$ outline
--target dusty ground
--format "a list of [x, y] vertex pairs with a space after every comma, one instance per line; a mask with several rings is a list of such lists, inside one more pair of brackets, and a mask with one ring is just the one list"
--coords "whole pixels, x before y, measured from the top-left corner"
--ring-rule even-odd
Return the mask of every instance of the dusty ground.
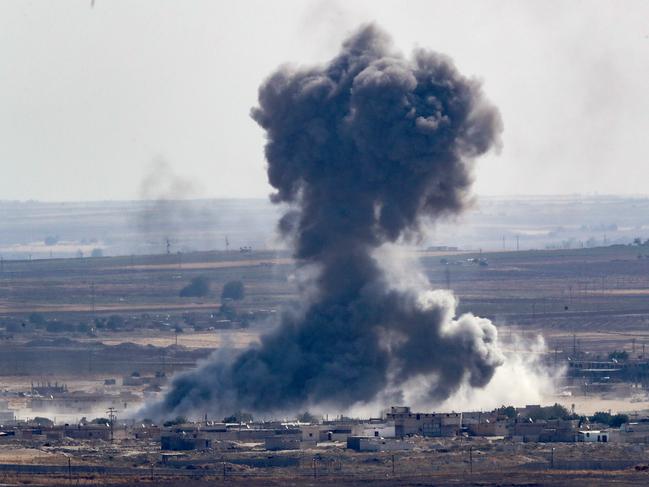
[[[69, 442], [44, 448], [50, 455], [45, 457], [41, 451], [33, 450], [31, 461], [25, 461], [25, 446], [4, 446], [9, 452], [0, 457], [0, 482], [21, 485], [28, 481], [31, 485], [126, 485], [140, 484], [178, 486], [205, 486], [225, 483], [229, 485], [396, 485], [419, 486], [452, 485], [528, 485], [636, 485], [649, 483], [645, 448], [630, 448], [618, 445], [554, 444], [515, 444], [501, 441], [471, 440], [419, 439], [415, 450], [407, 452], [359, 453], [346, 450], [340, 446], [288, 452], [267, 452], [259, 450], [244, 452], [213, 451], [189, 453], [171, 463], [161, 464], [153, 445], [118, 444], [73, 444]], [[290, 466], [269, 468], [247, 466], [245, 462], [284, 457], [297, 461]], [[585, 462], [604, 462], [595, 469], [584, 468]], [[4, 459], [24, 460], [10, 465]], [[70, 457], [70, 471], [66, 468]]]
[[[169, 372], [193, 367], [195, 361], [173, 357], [173, 347], [204, 351], [203, 357], [218, 348], [242, 349], [256, 342], [260, 335], [271, 328], [273, 320], [261, 321], [246, 329], [229, 330], [225, 329], [195, 331], [184, 322], [187, 314], [205, 317], [219, 308], [221, 286], [230, 279], [241, 279], [247, 288], [246, 299], [237, 305], [242, 313], [263, 310], [272, 316], [298, 297], [292, 260], [287, 253], [265, 252], [242, 254], [235, 252], [203, 252], [178, 255], [131, 256], [93, 259], [60, 259], [25, 261], [5, 261], [0, 278], [0, 333], [4, 320], [25, 321], [32, 311], [41, 311], [46, 318], [72, 323], [92, 323], [95, 318], [116, 314], [139, 323], [149, 321], [166, 324], [167, 329], [137, 328], [129, 332], [100, 330], [93, 337], [83, 333], [59, 334], [41, 330], [15, 334], [0, 341], [0, 387], [12, 387], [18, 380], [24, 386], [34, 379], [73, 381], [80, 379], [98, 380], [140, 369], [152, 371], [166, 367]], [[450, 287], [459, 298], [459, 313], [468, 311], [491, 318], [499, 328], [506, 350], [517, 349], [507, 339], [510, 334], [532, 338], [538, 334], [543, 335], [549, 349], [543, 354], [549, 363], [562, 363], [573, 350], [588, 351], [592, 358], [606, 358], [610, 351], [623, 349], [636, 356], [649, 352], [649, 259], [637, 257], [639, 250], [633, 247], [610, 247], [597, 249], [476, 253], [421, 252], [416, 255], [434, 288]], [[612, 394], [606, 397], [563, 396], [548, 398], [584, 413], [592, 413], [598, 410], [635, 411], [649, 408], [649, 398], [630, 392], [626, 400]], [[59, 339], [64, 337], [82, 344], [88, 350], [43, 348], [35, 351], [21, 365], [19, 356], [1, 359], [18, 346], [35, 339]], [[114, 346], [125, 342], [149, 347], [146, 361], [138, 351], [120, 368], [92, 350], [96, 343]], [[179, 298], [178, 291], [196, 276], [206, 276], [212, 281], [212, 292], [204, 298]], [[30, 375], [35, 360], [57, 353], [74, 360], [75, 364], [52, 362]], [[488, 260], [488, 266], [482, 266], [468, 259]], [[180, 325], [184, 331], [176, 335], [172, 330]]]
[[107, 345], [114, 345], [127, 342], [142, 345], [152, 345], [158, 347], [165, 347], [176, 344], [188, 348], [218, 348], [223, 347], [240, 348], [244, 348], [259, 341], [259, 331], [233, 330], [216, 330], [207, 332], [185, 332], [177, 336], [168, 334], [158, 334], [152, 333], [148, 336], [134, 336], [131, 334], [105, 334], [100, 337], [99, 341]]

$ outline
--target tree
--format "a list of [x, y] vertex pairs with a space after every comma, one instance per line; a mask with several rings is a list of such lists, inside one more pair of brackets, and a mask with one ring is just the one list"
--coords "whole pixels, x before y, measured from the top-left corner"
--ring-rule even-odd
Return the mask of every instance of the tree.
[[243, 423], [252, 422], [253, 418], [252, 414], [244, 412], [239, 411], [223, 419], [223, 423]]
[[607, 412], [603, 412], [599, 411], [601, 412], [596, 412], [593, 416], [589, 417], [589, 420], [594, 423], [597, 423], [604, 424], [608, 425], [611, 419], [611, 414]]
[[607, 412], [603, 412], [599, 411], [601, 412], [596, 412], [593, 416], [589, 417], [589, 420], [594, 423], [598, 423], [607, 425], [614, 428], [619, 428], [623, 424], [629, 422], [629, 417], [624, 414], [618, 414], [612, 415]]
[[228, 281], [224, 286], [221, 295], [221, 300], [227, 299], [238, 300], [242, 300], [245, 295], [245, 290], [243, 282], [238, 280], [234, 280], [232, 281]]
[[180, 290], [179, 295], [181, 297], [204, 297], [208, 295], [210, 291], [210, 284], [209, 279], [204, 276], [199, 276], [191, 280], [189, 284]]
[[515, 407], [511, 406], [506, 406], [502, 405], [497, 411], [498, 413], [503, 415], [510, 419], [516, 418], [517, 414]]
[[573, 418], [567, 408], [557, 403], [553, 404], [555, 405], [550, 406], [540, 407], [534, 410], [529, 413], [528, 417], [533, 420], [567, 419]]
[[619, 428], [622, 424], [627, 423], [629, 422], [629, 418], [628, 415], [622, 414], [616, 414], [611, 417], [611, 418], [609, 422], [609, 426], [615, 428]]
[[54, 422], [48, 418], [35, 416], [33, 419], [30, 423], [39, 427], [50, 427], [54, 426]]

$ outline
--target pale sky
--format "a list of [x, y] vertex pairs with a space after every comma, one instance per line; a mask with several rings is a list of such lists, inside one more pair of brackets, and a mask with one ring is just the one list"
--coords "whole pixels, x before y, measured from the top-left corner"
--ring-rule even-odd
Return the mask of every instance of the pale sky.
[[505, 127], [502, 152], [477, 162], [475, 192], [488, 195], [582, 193], [649, 194], [649, 1], [431, 1], [346, 0], [342, 1], [202, 1], [96, 0], [92, 9], [90, 0], [28, 1], [2, 0], [0, 8], [0, 200], [82, 200], [135, 199], [142, 196], [141, 183], [155, 166], [178, 176], [184, 197], [264, 197], [272, 191], [266, 181], [262, 131], [249, 116], [260, 82], [282, 62], [307, 65], [330, 59], [349, 32], [363, 22], [374, 21], [393, 36], [396, 46], [408, 54], [416, 45], [449, 54], [464, 74], [483, 78], [486, 94], [501, 110]]

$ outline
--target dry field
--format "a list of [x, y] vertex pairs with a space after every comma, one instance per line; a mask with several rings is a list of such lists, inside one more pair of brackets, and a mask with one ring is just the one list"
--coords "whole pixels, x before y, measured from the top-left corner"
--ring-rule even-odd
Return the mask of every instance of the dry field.
[[[175, 363], [179, 369], [191, 367], [197, 358], [181, 351], [202, 350], [203, 356], [218, 348], [242, 349], [256, 342], [261, 334], [270, 329], [274, 319], [265, 318], [244, 329], [195, 330], [184, 321], [188, 314], [205, 317], [219, 310], [221, 286], [230, 279], [241, 279], [246, 287], [246, 298], [236, 306], [240, 313], [264, 311], [269, 316], [299, 299], [290, 255], [279, 252], [202, 252], [179, 255], [134, 256], [102, 258], [5, 261], [0, 276], [0, 338], [3, 322], [24, 323], [32, 311], [40, 311], [47, 320], [55, 319], [69, 323], [87, 323], [116, 314], [135, 323], [155, 322], [162, 325], [158, 328], [135, 328], [130, 331], [98, 330], [94, 337], [83, 333], [61, 334], [39, 330], [11, 334], [0, 340], [0, 377], [21, 377], [24, 384], [35, 378], [70, 378], [73, 374], [91, 376], [120, 373], [139, 368], [150, 370]], [[605, 356], [612, 350], [621, 349], [641, 356], [649, 339], [649, 261], [639, 247], [617, 246], [596, 249], [481, 253], [456, 252], [452, 253], [426, 252], [415, 254], [434, 288], [450, 287], [459, 299], [459, 313], [470, 311], [492, 319], [499, 327], [506, 347], [513, 347], [506, 340], [512, 333], [529, 338], [541, 333], [548, 344], [548, 359], [564, 360], [574, 347]], [[197, 275], [210, 278], [212, 290], [205, 298], [181, 298], [178, 291]], [[23, 356], [17, 351], [33, 340], [70, 338], [74, 344], [36, 349]], [[129, 350], [97, 352], [92, 349], [98, 345], [113, 347], [126, 343], [139, 346], [127, 360]], [[619, 409], [614, 398], [604, 399], [595, 409]], [[574, 403], [586, 413], [593, 408], [572, 398], [558, 398], [567, 405]], [[78, 361], [81, 366], [71, 362], [59, 367], [53, 357], [57, 354]], [[625, 410], [646, 408], [647, 403], [625, 404]], [[182, 326], [182, 333], [174, 334], [174, 326]], [[488, 265], [478, 265], [477, 259], [486, 259]], [[52, 359], [35, 368], [45, 358]]]

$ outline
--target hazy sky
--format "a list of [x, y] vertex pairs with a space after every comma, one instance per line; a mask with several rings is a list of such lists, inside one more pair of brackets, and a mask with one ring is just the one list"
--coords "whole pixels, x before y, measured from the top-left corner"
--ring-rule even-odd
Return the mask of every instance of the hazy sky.
[[417, 45], [449, 54], [465, 74], [482, 77], [487, 95], [501, 110], [505, 126], [503, 151], [478, 162], [475, 189], [478, 194], [618, 193], [649, 194], [649, 50], [649, 2], [643, 1], [376, 1], [194, 1], [94, 0], [64, 1], [3, 1], [0, 9], [0, 199], [80, 200], [127, 199], [156, 195], [142, 193], [142, 180], [151, 180], [151, 168], [164, 168], [166, 176], [177, 173], [179, 180], [170, 185], [186, 197], [266, 196], [271, 190], [266, 181], [262, 132], [249, 116], [260, 83], [279, 63], [312, 64], [334, 56], [342, 39], [361, 22], [374, 21], [391, 33], [399, 49], [408, 52]]

